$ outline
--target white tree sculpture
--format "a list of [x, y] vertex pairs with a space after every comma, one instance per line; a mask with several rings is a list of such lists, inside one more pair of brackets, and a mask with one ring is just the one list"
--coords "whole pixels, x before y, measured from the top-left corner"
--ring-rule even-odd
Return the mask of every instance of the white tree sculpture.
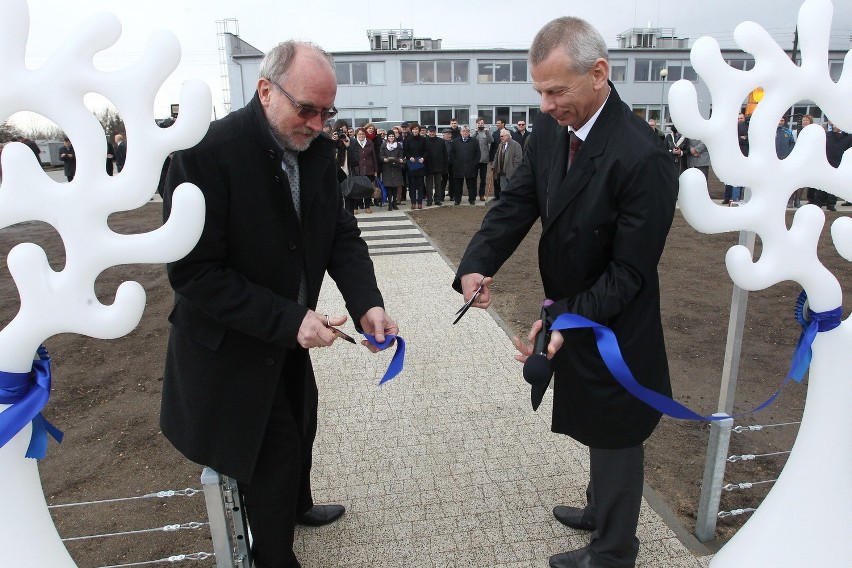
[[[147, 203], [155, 192], [164, 158], [172, 151], [196, 144], [208, 129], [211, 106], [210, 90], [200, 80], [185, 83], [180, 99], [181, 116], [171, 128], [160, 129], [152, 116], [156, 91], [180, 60], [180, 46], [173, 34], [163, 31], [153, 34], [144, 55], [134, 65], [116, 72], [98, 71], [93, 64], [93, 55], [115, 43], [121, 32], [120, 22], [111, 14], [98, 14], [74, 31], [63, 46], [40, 69], [27, 69], [24, 59], [29, 27], [29, 15], [26, 0], [0, 0], [0, 118], [22, 110], [37, 112], [59, 125], [73, 142], [77, 157], [76, 177], [70, 184], [58, 184], [44, 173], [24, 144], [9, 144], [2, 154], [3, 179], [0, 188], [0, 228], [32, 219], [49, 223], [59, 232], [66, 250], [66, 265], [59, 273], [50, 268], [44, 250], [32, 243], [21, 243], [10, 251], [7, 264], [20, 294], [20, 312], [0, 333], [0, 372], [25, 374], [31, 370], [36, 350], [44, 339], [59, 333], [78, 333], [102, 339], [113, 339], [129, 333], [139, 322], [146, 303], [144, 290], [137, 282], [124, 282], [118, 287], [113, 305], [103, 305], [94, 294], [94, 279], [109, 266], [133, 263], [161, 263], [178, 259], [191, 250], [200, 235], [204, 220], [203, 197], [197, 187], [187, 184], [175, 193], [172, 215], [164, 226], [147, 234], [120, 235], [110, 231], [106, 220], [111, 213], [136, 209]], [[5, 487], [6, 514], [0, 516], [0, 544], [3, 566], [64, 568], [74, 566], [52, 523], [41, 487], [36, 460], [25, 457], [32, 430], [30, 422], [0, 450], [0, 475]], [[104, 168], [106, 147], [103, 129], [82, 99], [88, 92], [98, 92], [114, 103], [123, 116], [130, 141], [125, 168], [119, 175], [108, 177]], [[11, 406], [0, 405], [0, 417]]]
[[[713, 103], [712, 118], [705, 120], [699, 115], [695, 88], [689, 81], [679, 81], [669, 90], [673, 121], [686, 136], [701, 139], [709, 149], [714, 171], [728, 184], [751, 187], [752, 199], [740, 208], [718, 207], [709, 197], [704, 176], [694, 168], [680, 176], [680, 206], [688, 222], [704, 233], [749, 230], [759, 234], [764, 247], [757, 263], [745, 247], [736, 245], [727, 252], [726, 265], [732, 280], [744, 290], [760, 290], [786, 280], [797, 281], [806, 291], [810, 310], [821, 314], [841, 307], [842, 291], [839, 281], [817, 258], [817, 242], [826, 220], [821, 208], [809, 204], [797, 210], [789, 231], [785, 221], [786, 204], [794, 189], [813, 186], [852, 201], [852, 156], [847, 152], [838, 169], [830, 166], [826, 158], [826, 135], [819, 125], [805, 127], [792, 152], [784, 161], [776, 157], [774, 136], [779, 118], [797, 101], [812, 99], [838, 127], [852, 131], [852, 52], [847, 53], [842, 75], [837, 84], [830, 79], [827, 56], [833, 5], [829, 0], [807, 0], [800, 9], [798, 24], [802, 63], [798, 67], [757, 23], [743, 22], [734, 30], [737, 44], [756, 58], [753, 70], [736, 70], [726, 64], [714, 39], [705, 36], [695, 43], [691, 53], [692, 65], [709, 87]], [[846, 319], [835, 329], [818, 333], [814, 342], [806, 404], [800, 430], [791, 454], [777, 482], [753, 516], [712, 560], [711, 567], [755, 567], [848, 566], [852, 558], [852, 425], [852, 327]], [[737, 118], [742, 102], [754, 88], [762, 86], [765, 95], [751, 118], [749, 129], [749, 157], [742, 156], [737, 141]], [[832, 224], [833, 241], [841, 256], [852, 261], [852, 219], [843, 216]]]

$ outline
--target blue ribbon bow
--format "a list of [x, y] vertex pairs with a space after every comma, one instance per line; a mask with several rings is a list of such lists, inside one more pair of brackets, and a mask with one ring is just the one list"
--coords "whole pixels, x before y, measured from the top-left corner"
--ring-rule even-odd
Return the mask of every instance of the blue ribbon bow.
[[12, 373], [0, 371], [0, 403], [12, 405], [0, 414], [0, 448], [6, 445], [27, 423], [32, 422], [32, 435], [26, 454], [27, 458], [43, 459], [46, 455], [49, 434], [60, 443], [64, 434], [43, 417], [41, 411], [49, 400], [51, 387], [50, 357], [45, 347], [41, 345], [38, 350], [39, 359], [33, 361], [32, 371], [25, 373]]
[[380, 381], [379, 385], [381, 385], [397, 376], [403, 370], [406, 347], [405, 342], [401, 336], [389, 334], [385, 336], [385, 341], [381, 343], [377, 342], [375, 336], [365, 333], [363, 333], [369, 343], [380, 349], [385, 349], [390, 346], [395, 339], [397, 343], [397, 349], [384, 375]]
[[787, 376], [787, 380], [792, 378], [798, 382], [802, 381], [805, 373], [809, 367], [812, 357], [812, 345], [817, 333], [820, 332], [833, 330], [841, 324], [842, 306], [826, 312], [814, 312], [808, 308], [808, 319], [803, 318], [804, 305], [807, 298], [806, 292], [803, 290], [797, 298], [795, 315], [803, 329], [792, 358], [790, 371]]
[[[721, 414], [704, 416], [697, 413], [667, 396], [652, 390], [638, 383], [624, 360], [614, 332], [607, 327], [575, 314], [560, 314], [554, 322], [550, 330], [579, 329], [588, 328], [593, 330], [599, 352], [606, 366], [615, 379], [631, 394], [656, 410], [673, 418], [705, 421], [726, 419], [732, 416]], [[841, 324], [842, 307], [828, 312], [815, 313], [809, 310], [809, 321], [805, 321], [801, 314], [806, 296], [803, 290], [797, 303], [797, 317], [802, 325], [803, 330], [793, 357], [790, 372], [777, 391], [766, 401], [752, 410], [734, 416], [741, 416], [757, 412], [774, 402], [791, 378], [800, 383], [810, 364], [812, 354], [811, 346], [818, 332], [832, 330]]]

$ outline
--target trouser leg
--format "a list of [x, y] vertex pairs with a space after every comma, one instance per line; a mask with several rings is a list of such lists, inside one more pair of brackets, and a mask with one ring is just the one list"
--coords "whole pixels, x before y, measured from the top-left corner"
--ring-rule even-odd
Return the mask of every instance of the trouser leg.
[[306, 386], [306, 392], [304, 401], [304, 430], [301, 441], [301, 461], [300, 484], [297, 506], [297, 513], [300, 514], [308, 511], [315, 505], [312, 498], [311, 477], [313, 445], [316, 437], [318, 420], [318, 390], [315, 382], [311, 380]]
[[487, 177], [488, 169], [488, 163], [486, 162], [484, 163], [479, 163], [478, 166], [479, 188], [478, 193], [479, 197], [484, 197], [486, 192]]
[[468, 200], [471, 204], [475, 204], [477, 194], [476, 183], [476, 175], [464, 179], [467, 186], [468, 192]]
[[593, 533], [589, 547], [590, 555], [602, 565], [614, 568], [633, 567], [639, 550], [639, 543], [636, 534], [642, 497], [644, 452], [642, 445], [628, 448], [611, 450], [590, 448], [590, 487], [587, 494], [591, 499], [589, 504], [593, 507], [596, 529]]
[[500, 198], [501, 188], [502, 183], [501, 181], [501, 177], [503, 176], [494, 176], [494, 196], [495, 200]]
[[453, 177], [450, 181], [451, 191], [450, 195], [451, 199], [456, 203], [454, 204], [459, 204], [461, 200], [463, 192], [463, 188], [464, 178], [459, 178]]
[[282, 378], [273, 406], [253, 476], [248, 483], [239, 483], [250, 528], [253, 538], [252, 549], [257, 565], [267, 568], [297, 568], [301, 566], [293, 551], [294, 532], [300, 489], [300, 478], [303, 467], [302, 426], [295, 420]]

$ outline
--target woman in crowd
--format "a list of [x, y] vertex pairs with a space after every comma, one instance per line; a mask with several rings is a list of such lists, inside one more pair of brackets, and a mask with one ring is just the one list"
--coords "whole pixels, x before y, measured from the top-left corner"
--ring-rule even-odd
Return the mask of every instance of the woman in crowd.
[[[402, 175], [402, 182], [397, 189], [397, 204], [406, 204], [406, 169], [404, 166], [401, 171]], [[401, 127], [395, 125], [392, 130], [394, 132], [396, 143], [402, 148], [404, 148], [404, 140], [403, 140]]]
[[[362, 128], [358, 128], [355, 132], [355, 141], [349, 144], [348, 162], [350, 175], [364, 175], [375, 181], [377, 171], [377, 164], [372, 142], [367, 139], [366, 131]], [[347, 198], [347, 206], [353, 213], [357, 214], [357, 209], [364, 208], [367, 213], [372, 213], [371, 205], [372, 201], [371, 197], [360, 199], [351, 199]]]
[[392, 130], [387, 133], [385, 142], [381, 144], [380, 151], [380, 160], [382, 164], [382, 180], [387, 192], [388, 200], [388, 211], [399, 209], [397, 192], [403, 184], [403, 177], [402, 172], [404, 165], [403, 149], [401, 143], [396, 141], [396, 132]]
[[[377, 166], [376, 176], [380, 176], [382, 169], [382, 163], [380, 159], [380, 148], [383, 141], [380, 137], [375, 127], [372, 123], [368, 122], [363, 127], [366, 133], [367, 138], [372, 144], [374, 152], [374, 156]], [[383, 205], [381, 197], [373, 200], [373, 205], [380, 207]]]
[[426, 172], [425, 163], [427, 151], [427, 142], [425, 137], [420, 136], [420, 125], [416, 123], [411, 123], [411, 135], [409, 136], [403, 149], [403, 153], [405, 158], [408, 171], [409, 195], [411, 202], [411, 209], [422, 209], [422, 205], [425, 191], [425, 174]]

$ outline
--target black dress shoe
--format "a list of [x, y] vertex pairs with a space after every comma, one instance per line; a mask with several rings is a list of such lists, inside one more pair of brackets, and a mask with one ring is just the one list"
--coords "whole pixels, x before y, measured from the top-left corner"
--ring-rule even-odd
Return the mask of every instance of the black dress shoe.
[[553, 513], [554, 517], [562, 524], [575, 529], [589, 531], [595, 530], [596, 526], [594, 520], [591, 516], [586, 514], [585, 509], [581, 509], [576, 507], [564, 506], [554, 506]]
[[332, 523], [343, 515], [345, 511], [345, 506], [337, 504], [332, 504], [328, 505], [315, 505], [310, 509], [304, 513], [298, 515], [296, 520], [297, 524], [315, 527], [323, 526]]
[[596, 568], [596, 565], [592, 563], [592, 559], [588, 551], [588, 547], [578, 549], [558, 554], [551, 556], [549, 560], [549, 566], [552, 568]]

